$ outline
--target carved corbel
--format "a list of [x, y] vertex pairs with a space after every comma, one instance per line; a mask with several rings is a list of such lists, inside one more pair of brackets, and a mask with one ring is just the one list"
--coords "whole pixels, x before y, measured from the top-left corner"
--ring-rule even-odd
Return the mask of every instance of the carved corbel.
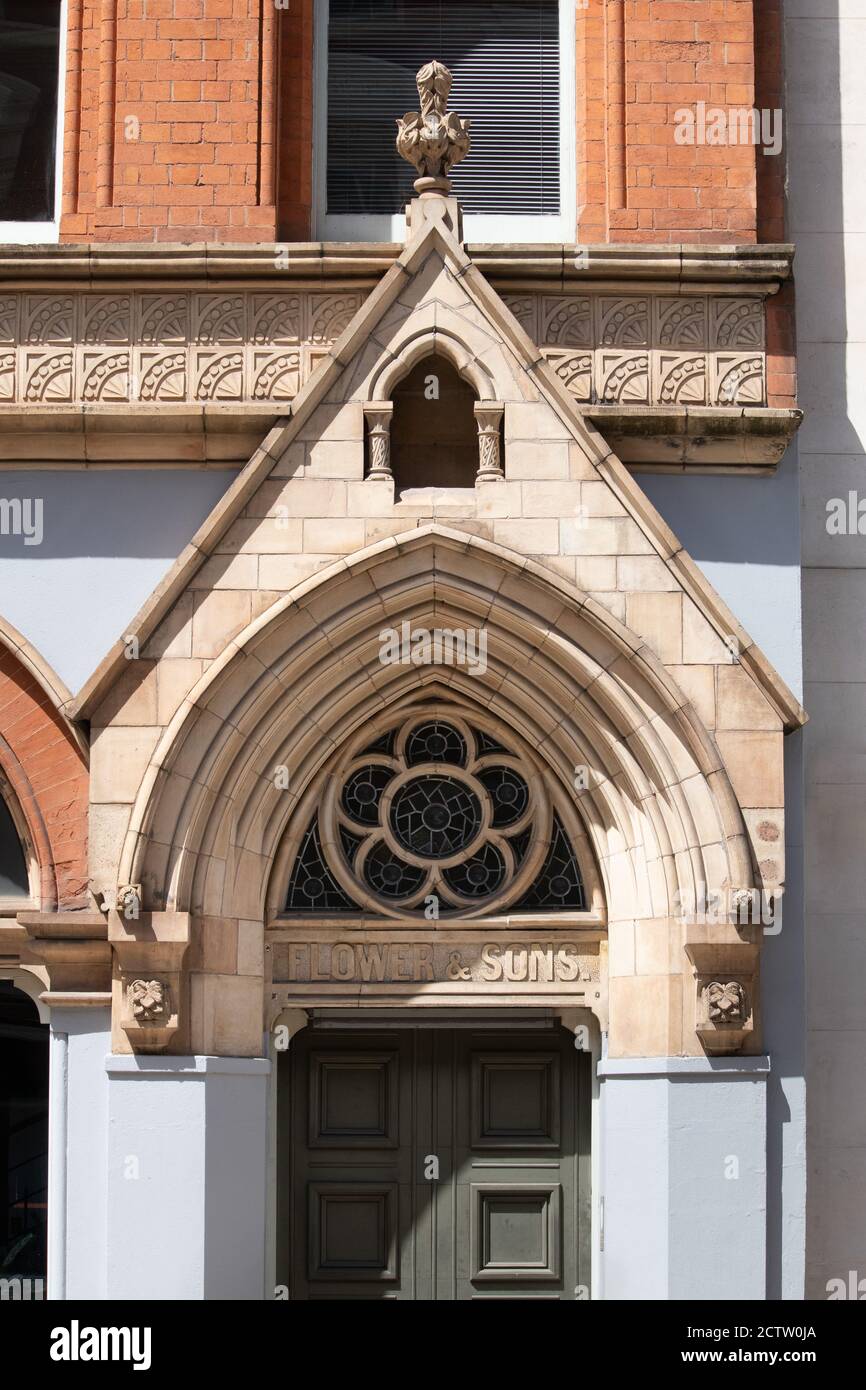
[[500, 441], [501, 425], [504, 409], [503, 403], [487, 401], [475, 404], [474, 411], [479, 437], [479, 459], [478, 478], [486, 480], [497, 479], [504, 479], [504, 471], [502, 466]]
[[114, 1007], [113, 1034], [116, 1045], [124, 1039], [133, 1052], [156, 1053], [165, 1051], [178, 1031], [186, 1022], [183, 1016], [186, 983], [183, 971], [183, 961], [190, 942], [191, 920], [189, 913], [142, 911], [140, 892], [135, 885], [118, 893], [118, 905], [123, 905], [123, 913], [116, 910], [109, 914], [108, 935], [114, 957]]
[[708, 1055], [734, 1055], [755, 1040], [759, 976], [759, 948], [755, 945], [736, 945], [716, 943], [694, 943], [685, 947], [695, 971], [695, 1030]]
[[393, 481], [393, 473], [391, 467], [391, 446], [390, 433], [394, 407], [392, 402], [372, 402], [364, 405], [364, 414], [368, 429], [370, 464], [368, 474], [370, 480]]

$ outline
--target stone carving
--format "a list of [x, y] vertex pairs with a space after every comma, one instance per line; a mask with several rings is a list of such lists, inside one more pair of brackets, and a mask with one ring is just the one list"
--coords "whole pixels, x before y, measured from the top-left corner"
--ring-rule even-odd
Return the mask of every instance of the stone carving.
[[743, 985], [737, 981], [730, 981], [726, 983], [712, 981], [704, 988], [708, 1018], [712, 1023], [726, 1025], [741, 1025], [747, 1018], [746, 994]]
[[137, 1024], [164, 1024], [169, 1014], [169, 993], [168, 986], [160, 980], [151, 980], [135, 979], [127, 987], [127, 997], [130, 1011]]
[[717, 380], [716, 397], [720, 405], [762, 405], [764, 398], [764, 360], [762, 356], [736, 356], [719, 353], [716, 360]]
[[308, 334], [310, 341], [317, 344], [336, 341], [344, 331], [362, 303], [362, 296], [358, 294], [333, 294], [312, 296], [310, 301], [309, 316], [310, 325]]
[[251, 295], [251, 341], [257, 345], [299, 343], [301, 336], [301, 300], [299, 295], [255, 295]]
[[14, 343], [17, 337], [18, 296], [14, 295], [0, 296], [0, 343]]
[[502, 297], [510, 311], [533, 342], [537, 342], [536, 314], [537, 296], [504, 293]]
[[542, 342], [546, 345], [568, 347], [590, 347], [592, 343], [592, 302], [588, 296], [571, 296], [549, 297], [545, 296], [542, 301]]
[[479, 463], [478, 476], [485, 479], [504, 478], [500, 452], [500, 433], [504, 407], [502, 403], [485, 403], [475, 404], [474, 411], [479, 433]]
[[655, 336], [657, 345], [661, 348], [702, 348], [706, 346], [707, 334], [707, 302], [704, 296], [658, 296], [656, 302], [657, 327]]
[[131, 336], [131, 297], [127, 295], [87, 295], [82, 297], [82, 322], [80, 338], [85, 345], [106, 344], [128, 344]]
[[29, 402], [64, 402], [73, 400], [73, 355], [71, 351], [55, 352], [27, 352], [24, 357], [25, 373], [25, 399]]
[[602, 346], [638, 347], [649, 345], [649, 301], [645, 298], [638, 299], [614, 298], [602, 296], [600, 300], [600, 342]]
[[15, 352], [0, 353], [0, 401], [9, 402], [15, 399]]
[[[130, 291], [112, 294], [37, 295], [11, 292], [0, 295], [0, 402], [88, 403], [283, 402], [293, 399], [365, 300], [363, 290], [280, 291], [274, 294], [240, 289], [224, 293]], [[583, 404], [741, 407], [764, 405], [766, 395], [763, 306], [760, 296], [646, 294], [638, 297], [585, 292], [544, 294], [526, 290], [503, 297], [571, 394]]]
[[659, 352], [656, 357], [658, 380], [654, 397], [663, 404], [705, 404], [707, 391], [706, 382], [706, 360], [702, 354], [687, 354]]
[[186, 294], [172, 295], [143, 294], [137, 297], [139, 318], [138, 340], [143, 344], [185, 344], [189, 338], [189, 306]]
[[129, 381], [130, 359], [128, 351], [105, 353], [97, 351], [83, 351], [81, 358], [81, 395], [85, 401], [116, 400], [127, 400], [129, 395]]
[[119, 885], [116, 897], [117, 911], [128, 919], [136, 917], [140, 914], [142, 899], [142, 890], [140, 884]]
[[244, 392], [244, 355], [242, 351], [222, 352], [212, 352], [203, 350], [196, 353], [196, 364], [197, 368], [195, 394], [198, 400], [225, 400], [238, 401], [242, 399]]
[[453, 166], [463, 159], [470, 149], [469, 122], [446, 109], [452, 83], [452, 74], [441, 62], [434, 60], [420, 69], [416, 78], [421, 112], [408, 112], [399, 120], [396, 146], [400, 155], [416, 168], [420, 177], [414, 182], [418, 194], [431, 191], [450, 192], [449, 174]]
[[597, 363], [598, 382], [597, 391], [598, 399], [606, 403], [629, 404], [649, 404], [649, 356], [645, 353], [635, 353], [602, 352]]
[[195, 295], [195, 338], [199, 344], [242, 343], [246, 338], [245, 321], [245, 296], [237, 294], [219, 296]]
[[593, 355], [588, 352], [550, 352], [546, 353], [557, 376], [569, 392], [580, 402], [589, 403], [593, 397]]
[[271, 353], [254, 353], [254, 363], [253, 398], [258, 401], [273, 400], [291, 400], [299, 389], [300, 373], [300, 353], [296, 350], [275, 355]]
[[764, 348], [764, 322], [761, 302], [754, 299], [730, 299], [714, 298], [712, 302], [713, 332], [714, 345], [723, 349], [741, 348], [747, 351]]
[[69, 297], [26, 295], [23, 337], [24, 343], [33, 344], [70, 343], [73, 337], [73, 298]]
[[390, 431], [394, 408], [392, 402], [378, 402], [364, 406], [364, 413], [368, 428], [369, 446], [369, 479], [391, 480], [393, 476], [390, 459]]

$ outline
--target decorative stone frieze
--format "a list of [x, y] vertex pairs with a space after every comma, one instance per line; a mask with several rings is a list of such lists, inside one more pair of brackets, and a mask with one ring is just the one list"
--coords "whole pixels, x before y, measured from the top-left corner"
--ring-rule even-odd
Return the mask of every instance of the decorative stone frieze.
[[185, 289], [105, 293], [0, 294], [0, 404], [128, 403], [235, 402], [289, 402], [312, 373], [327, 346], [340, 336], [362, 302], [363, 295], [354, 289], [326, 293], [234, 290], [218, 293]]
[[648, 293], [625, 295], [575, 293], [564, 294], [506, 293], [503, 297], [532, 340], [545, 352], [563, 383], [579, 401], [587, 404], [638, 405], [763, 406], [766, 398], [764, 303], [762, 295], [735, 295]]

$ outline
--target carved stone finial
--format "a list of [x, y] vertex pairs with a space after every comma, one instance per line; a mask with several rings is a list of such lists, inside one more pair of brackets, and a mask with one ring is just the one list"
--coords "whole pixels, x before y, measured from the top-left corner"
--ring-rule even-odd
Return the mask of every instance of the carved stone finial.
[[450, 71], [439, 61], [434, 60], [420, 69], [416, 78], [421, 112], [408, 112], [398, 122], [397, 151], [416, 168], [420, 176], [415, 183], [415, 189], [419, 194], [437, 192], [447, 194], [450, 190], [449, 174], [452, 167], [466, 156], [470, 148], [469, 122], [446, 110], [452, 79]]

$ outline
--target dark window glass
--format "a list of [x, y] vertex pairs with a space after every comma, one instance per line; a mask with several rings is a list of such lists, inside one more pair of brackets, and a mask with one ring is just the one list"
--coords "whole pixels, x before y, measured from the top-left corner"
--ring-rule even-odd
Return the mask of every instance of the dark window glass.
[[414, 75], [434, 57], [446, 64], [454, 76], [449, 107], [471, 122], [472, 152], [452, 171], [453, 185], [466, 213], [539, 215], [560, 213], [558, 0], [497, 0], [474, 4], [461, 0], [330, 0], [328, 55], [328, 145], [327, 210], [329, 214], [399, 214], [412, 197], [415, 172], [395, 151], [396, 118], [419, 107]]
[[0, 221], [50, 221], [54, 218], [55, 154], [59, 76], [60, 0], [0, 0]]
[[[35, 1002], [8, 982], [0, 980], [0, 1167], [4, 1176], [4, 1198], [0, 1220], [0, 1279], [44, 1280], [46, 1269], [48, 1115], [48, 1027], [40, 1023]], [[44, 1296], [44, 1290], [30, 1282], [29, 1298]]]
[[[381, 736], [350, 763], [343, 780], [335, 818], [329, 808], [323, 834], [316, 816], [304, 836], [292, 871], [286, 903], [287, 912], [333, 913], [370, 910], [344, 891], [340, 882], [347, 867], [352, 873], [362, 901], [366, 887], [384, 904], [412, 900], [407, 911], [425, 917], [430, 895], [443, 895], [443, 916], [455, 916], [468, 904], [476, 908], [499, 893], [506, 903], [509, 881], [525, 862], [538, 829], [533, 818], [530, 781], [505, 762], [478, 767], [478, 757], [513, 753], [491, 736], [472, 728], [469, 735], [445, 718], [409, 715], [400, 725]], [[539, 873], [513, 906], [522, 911], [579, 910], [586, 906], [581, 872], [569, 835], [558, 815], [553, 810], [551, 838]], [[373, 763], [366, 760], [372, 752], [392, 761]], [[466, 777], [454, 775], [454, 768], [463, 768]]]
[[25, 858], [17, 831], [8, 808], [0, 797], [0, 898], [9, 897], [29, 897], [29, 880]]

